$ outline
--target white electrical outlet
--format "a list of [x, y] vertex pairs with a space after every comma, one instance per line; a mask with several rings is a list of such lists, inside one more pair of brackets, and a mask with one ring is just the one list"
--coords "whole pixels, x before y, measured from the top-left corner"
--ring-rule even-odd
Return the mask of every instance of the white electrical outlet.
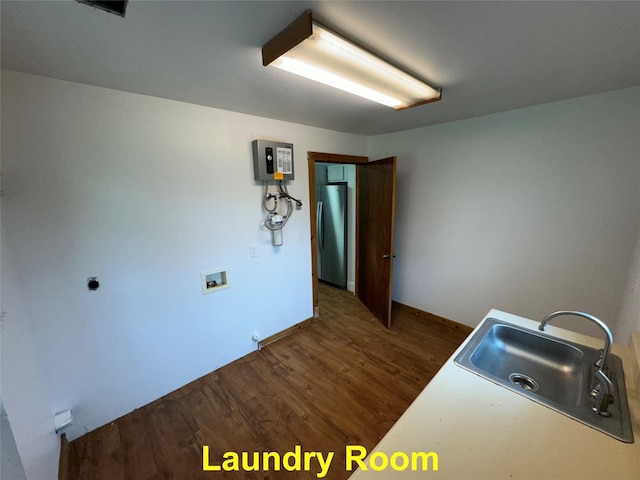
[[258, 256], [258, 249], [257, 245], [253, 244], [249, 246], [250, 258], [254, 258]]

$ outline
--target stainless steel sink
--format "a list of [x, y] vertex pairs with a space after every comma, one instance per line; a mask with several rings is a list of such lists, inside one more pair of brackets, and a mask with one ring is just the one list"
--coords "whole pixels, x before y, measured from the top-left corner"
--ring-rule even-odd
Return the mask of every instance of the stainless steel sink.
[[624, 442], [630, 443], [634, 441], [627, 401], [622, 362], [619, 357], [609, 354], [607, 362], [607, 372], [614, 386], [613, 401], [609, 406], [610, 416], [603, 416], [593, 411], [594, 399], [589, 393], [591, 389], [592, 368], [601, 355], [598, 350], [494, 319], [489, 317], [454, 360], [457, 365], [495, 383]]

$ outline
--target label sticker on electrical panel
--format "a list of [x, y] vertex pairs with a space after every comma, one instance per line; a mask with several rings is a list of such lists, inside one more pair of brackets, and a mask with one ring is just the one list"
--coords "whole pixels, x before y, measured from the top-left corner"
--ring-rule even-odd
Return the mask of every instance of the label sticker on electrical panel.
[[278, 147], [276, 149], [276, 171], [285, 174], [292, 174], [293, 165], [292, 156], [292, 148]]

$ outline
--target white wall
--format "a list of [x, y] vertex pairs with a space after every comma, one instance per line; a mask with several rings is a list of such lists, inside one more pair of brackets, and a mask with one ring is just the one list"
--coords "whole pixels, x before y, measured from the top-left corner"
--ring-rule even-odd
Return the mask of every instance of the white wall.
[[[53, 415], [72, 407], [75, 424], [67, 432], [72, 439], [157, 398], [255, 349], [250, 333], [257, 330], [264, 338], [312, 316], [307, 150], [362, 155], [366, 150], [366, 138], [182, 103], [5, 71], [2, 80], [3, 227], [3, 252], [12, 252], [14, 271], [2, 270], [16, 287], [2, 298], [5, 315], [2, 340], [3, 398], [29, 479], [52, 477], [57, 463], [57, 440], [53, 432]], [[295, 211], [284, 232], [284, 247], [272, 248], [269, 233], [260, 227], [262, 187], [253, 181], [251, 141], [257, 138], [294, 143], [296, 177], [288, 191], [304, 201], [303, 211]], [[221, 267], [229, 268], [231, 288], [202, 296], [199, 273]], [[101, 283], [99, 291], [89, 293], [85, 280], [96, 275]], [[249, 245], [258, 244], [258, 258], [249, 258]]]
[[[3, 187], [7, 195], [2, 202], [2, 310], [8, 312], [2, 324], [2, 394], [28, 478], [48, 478], [57, 466], [57, 438], [53, 433], [53, 414], [73, 407], [75, 423], [68, 432], [72, 439], [253, 350], [250, 334], [257, 329], [264, 337], [312, 316], [307, 150], [366, 155], [366, 138], [182, 103], [4, 71], [2, 75], [2, 123]], [[493, 307], [536, 319], [557, 308], [582, 308], [613, 324], [615, 335], [637, 327], [637, 298], [622, 293], [638, 275], [638, 254], [629, 270], [640, 226], [639, 89], [635, 88], [368, 139], [369, 158], [398, 155], [398, 199], [394, 299], [473, 326]], [[296, 178], [289, 191], [306, 203], [285, 228], [285, 247], [271, 248], [269, 233], [259, 228], [261, 187], [253, 181], [250, 141], [256, 138], [292, 142], [296, 152]], [[229, 267], [232, 288], [204, 296], [200, 292], [200, 271]], [[85, 279], [98, 275], [102, 288], [89, 293]], [[258, 258], [248, 258], [250, 244], [258, 244]]]
[[24, 470], [13, 435], [10, 423], [0, 397], [0, 475], [8, 480], [25, 480], [26, 476]]
[[[14, 474], [16, 479], [20, 478], [20, 466], [29, 479], [50, 479], [55, 477], [50, 472], [56, 473], [60, 443], [54, 432], [51, 410], [51, 397], [46, 389], [44, 372], [39, 352], [34, 339], [34, 325], [26, 317], [26, 302], [23, 294], [17, 286], [15, 263], [7, 244], [4, 240], [4, 217], [3, 220], [1, 267], [2, 303], [0, 308], [6, 313], [0, 325], [0, 378], [2, 386], [3, 405], [11, 413], [6, 420], [10, 422], [13, 436], [21, 461], [16, 461]], [[3, 452], [8, 440], [3, 434], [1, 441]], [[15, 478], [4, 471], [4, 464], [1, 478]], [[3, 202], [1, 209], [6, 210]]]
[[638, 240], [636, 244], [635, 251], [631, 264], [627, 278], [627, 282], [624, 291], [623, 299], [617, 327], [618, 331], [617, 334], [621, 342], [627, 343], [631, 336], [631, 332], [640, 331], [640, 232], [638, 232]]
[[537, 320], [557, 309], [580, 309], [598, 316], [615, 328], [626, 279], [640, 225], [640, 107], [640, 88], [632, 88], [409, 131], [371, 137], [368, 143], [369, 159], [398, 156], [396, 254], [393, 295], [395, 300], [472, 326], [477, 324], [492, 307]]

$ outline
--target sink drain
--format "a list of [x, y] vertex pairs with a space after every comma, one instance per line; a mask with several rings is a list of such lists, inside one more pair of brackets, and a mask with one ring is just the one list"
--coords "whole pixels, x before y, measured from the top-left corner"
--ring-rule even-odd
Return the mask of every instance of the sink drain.
[[526, 375], [518, 373], [513, 373], [509, 375], [509, 381], [513, 384], [525, 390], [532, 391], [537, 391], [539, 387], [536, 381], [530, 377]]

